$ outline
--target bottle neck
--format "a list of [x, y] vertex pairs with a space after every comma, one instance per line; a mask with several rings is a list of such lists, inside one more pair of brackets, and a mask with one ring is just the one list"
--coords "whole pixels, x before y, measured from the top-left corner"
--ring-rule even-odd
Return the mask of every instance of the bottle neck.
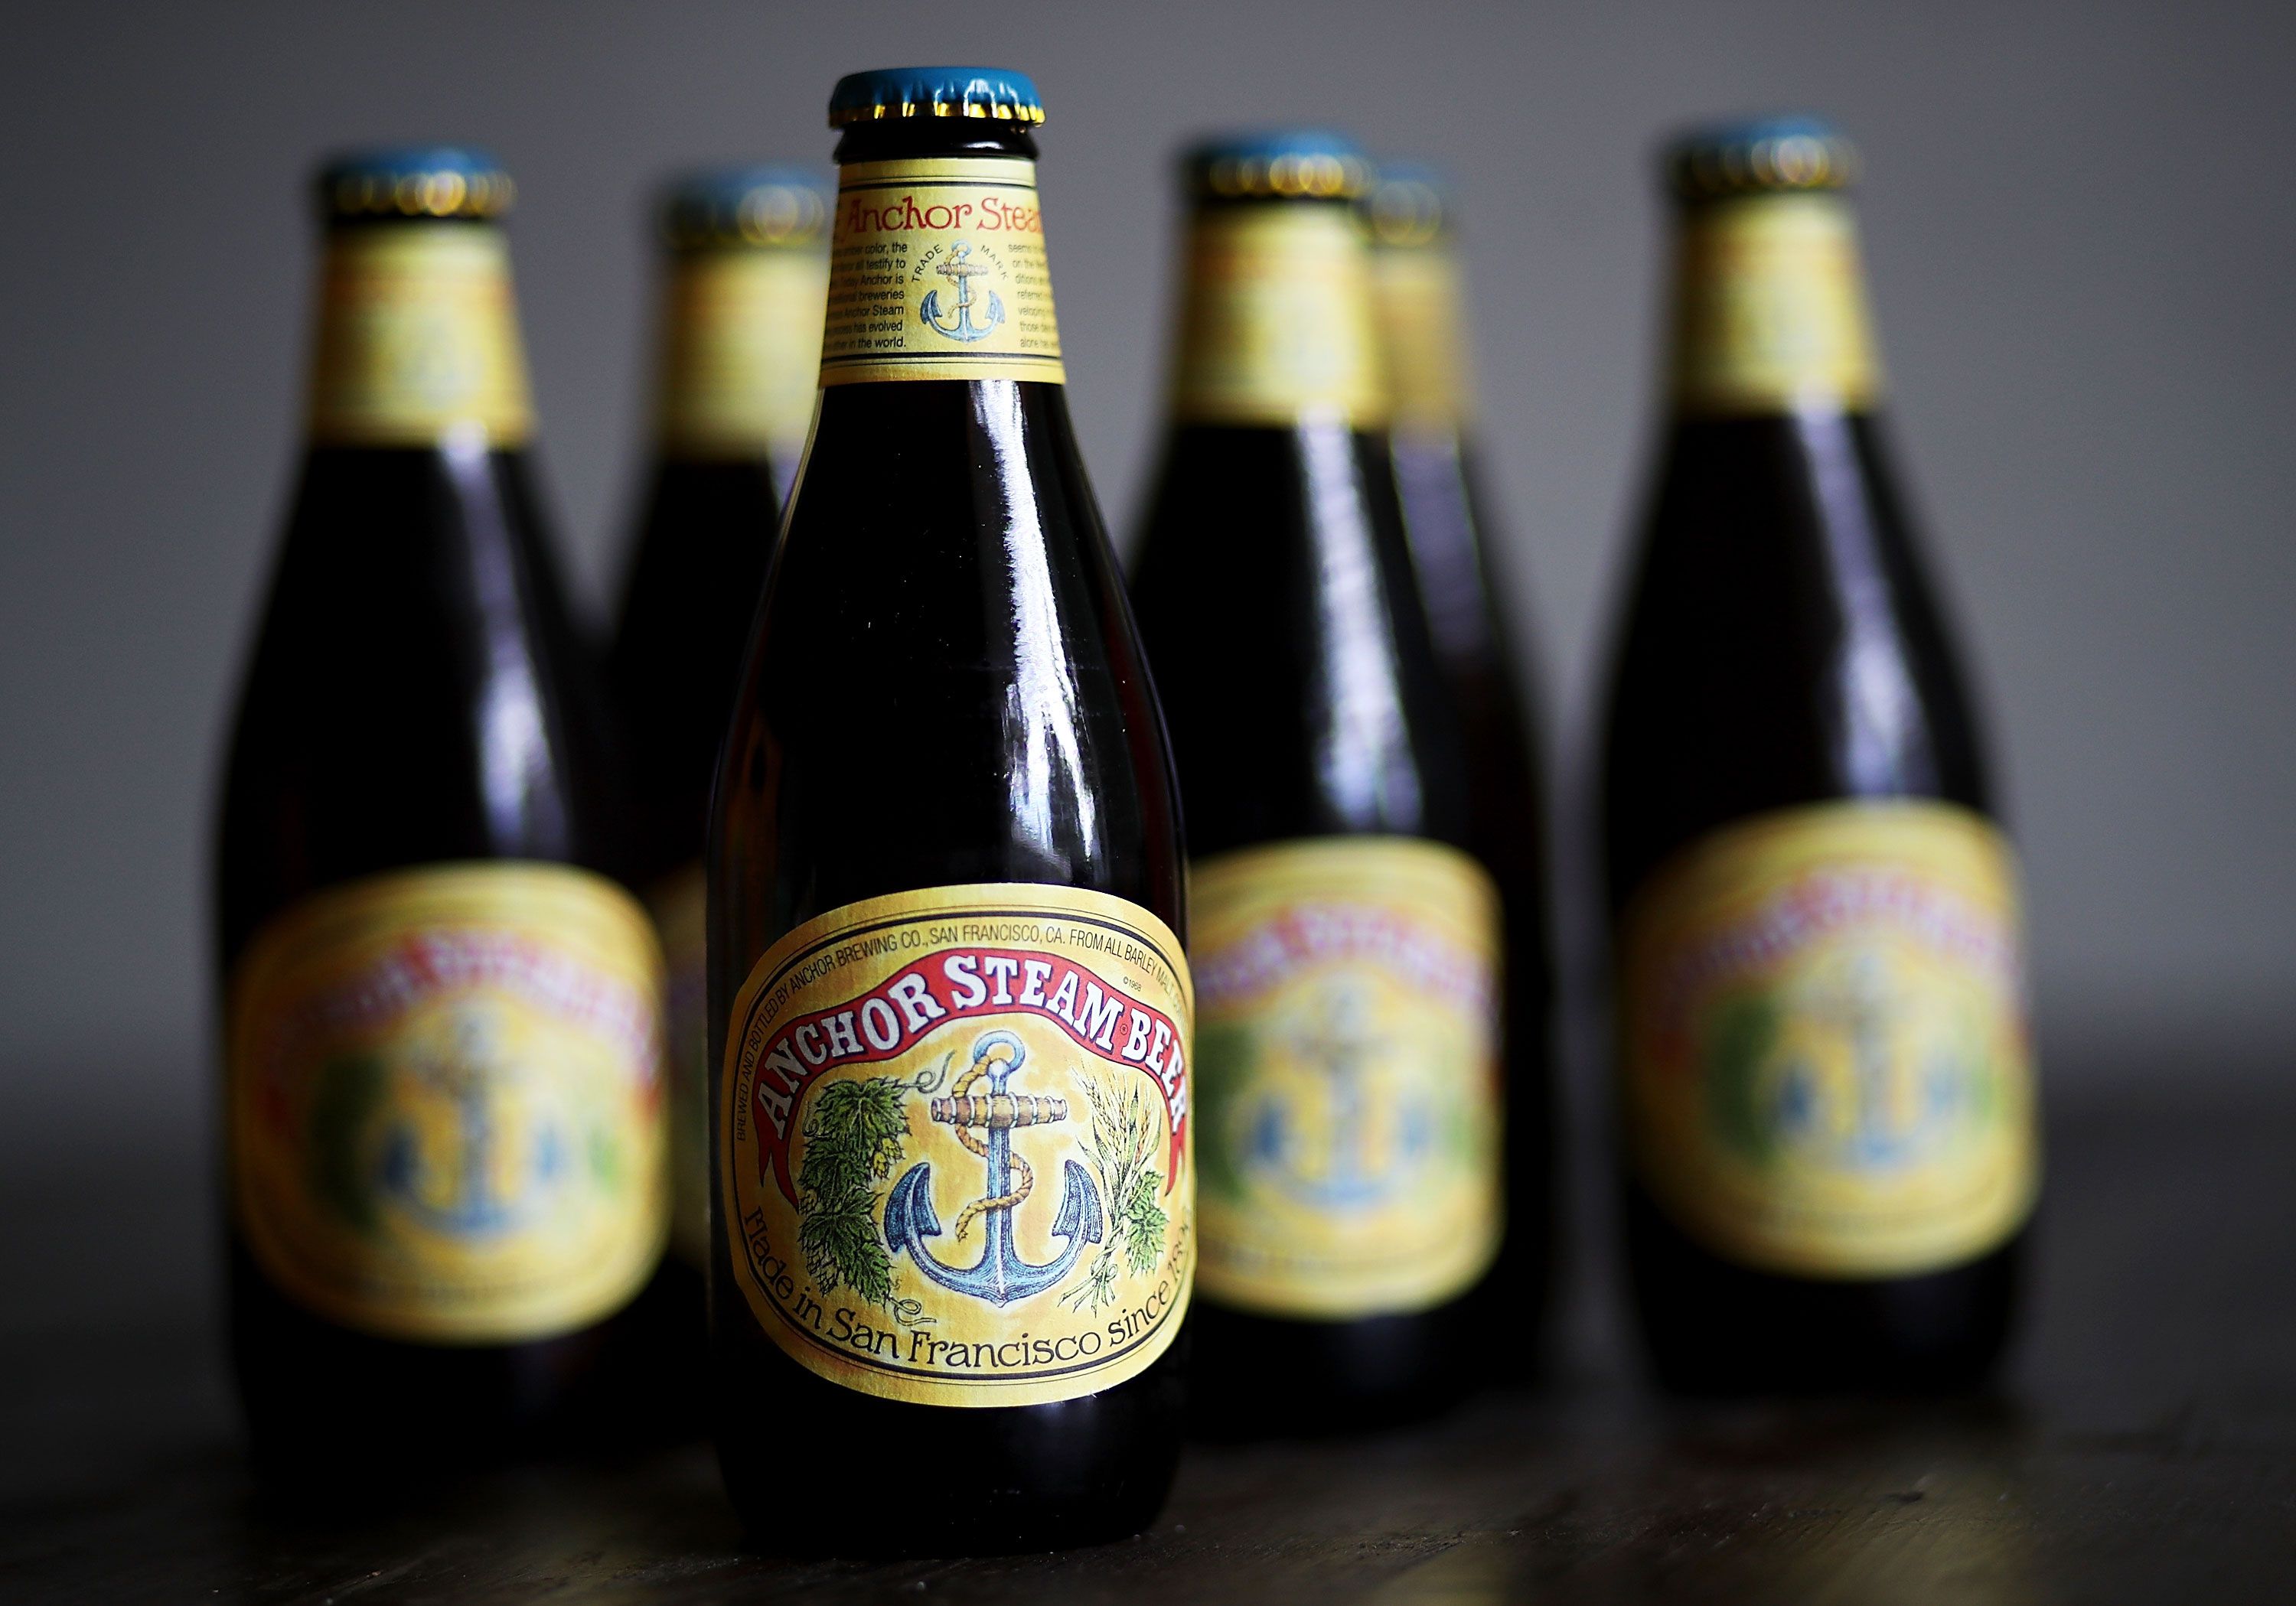
[[321, 269], [316, 332], [308, 394], [308, 435], [314, 445], [397, 447], [433, 447], [451, 438], [482, 441], [492, 449], [522, 447], [532, 432], [532, 408], [504, 238], [495, 225], [463, 221], [390, 221], [336, 225], [327, 233]]
[[811, 420], [818, 372], [828, 276], [826, 258], [816, 249], [736, 246], [681, 251], [669, 258], [665, 275], [656, 427], [660, 454], [674, 460], [796, 460]]
[[832, 229], [819, 381], [823, 387], [923, 380], [1010, 380], [1063, 384], [1064, 372], [1047, 263], [1032, 143], [1024, 131], [971, 137], [927, 126], [849, 129], [840, 145], [840, 186]]
[[1447, 239], [1426, 243], [1376, 246], [1371, 255], [1374, 307], [1392, 413], [1391, 427], [1398, 436], [1456, 437], [1471, 420], [1472, 385], [1464, 328], [1463, 274], [1457, 255]]
[[1673, 407], [1682, 415], [1760, 415], [1807, 411], [1865, 412], [1878, 400], [1882, 379], [1865, 296], [1854, 220], [1846, 201], [1833, 193], [1805, 193], [1740, 197], [1693, 205], [1681, 214], [1677, 240], [1671, 381]]
[[1307, 420], [1337, 420], [1359, 430], [1383, 426], [1388, 412], [1374, 321], [1369, 251], [1354, 208], [1339, 201], [1248, 201], [1202, 204], [1189, 222], [1172, 401], [1173, 414], [1179, 423], [1287, 428]]

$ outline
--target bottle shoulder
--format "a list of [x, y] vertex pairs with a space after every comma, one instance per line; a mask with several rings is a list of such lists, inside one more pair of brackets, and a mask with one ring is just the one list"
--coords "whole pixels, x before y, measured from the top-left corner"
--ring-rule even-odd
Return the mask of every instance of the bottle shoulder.
[[1494, 550], [1494, 529], [1475, 452], [1457, 431], [1398, 433], [1392, 452], [1399, 502], [1437, 653], [1453, 681], [1492, 679], [1513, 687], [1523, 680], [1523, 622], [1512, 604]]
[[357, 874], [453, 858], [527, 857], [612, 867], [598, 790], [610, 783], [594, 688], [545, 551], [523, 467], [505, 455], [455, 465], [435, 452], [361, 453], [316, 451], [306, 463], [237, 702], [226, 765], [218, 873], [230, 925], [242, 926], [296, 896]]
[[1284, 430], [1182, 427], [1168, 440], [1141, 543], [1134, 591], [1168, 713], [1198, 852], [1296, 837], [1365, 832], [1427, 835], [1457, 842], [1464, 832], [1464, 765], [1456, 718], [1426, 627], [1384, 435], [1332, 427]]
[[850, 665], [855, 676], [902, 676], [928, 662], [951, 672], [1009, 676], [1044, 653], [1043, 630], [1062, 631], [1072, 672], [1092, 674], [1120, 667], [1108, 643], [1072, 638], [1095, 632], [1114, 574], [1113, 557], [1056, 386], [926, 381], [842, 386], [826, 393], [820, 428], [791, 508], [760, 619], [761, 647], [775, 653], [869, 649]]
[[[631, 528], [626, 569], [608, 651], [609, 674], [618, 682], [643, 681], [647, 697], [686, 696], [702, 689], [693, 679], [704, 674], [729, 685], [734, 658], [763, 584], [782, 514], [773, 465], [763, 459], [670, 459], [651, 465]], [[719, 651], [730, 633], [734, 645]]]
[[1605, 722], [1604, 779], [1613, 838], [1644, 839], [1628, 857], [1654, 856], [1700, 831], [1767, 808], [1852, 797], [1933, 797], [1984, 810], [1988, 805], [1979, 742], [1956, 653], [1915, 542], [1874, 420], [1839, 414], [1700, 421], [1677, 424], [1666, 446], [1615, 651]]
[[[721, 867], [774, 905], [746, 930], [775, 933], [828, 907], [919, 886], [1006, 880], [1068, 883], [1131, 897], [1173, 925], [1178, 922], [1178, 827], [1161, 725], [1117, 569], [1059, 397], [1031, 383], [926, 381], [840, 387], [863, 394], [849, 404], [831, 390], [766, 586], [723, 759], [716, 828]], [[773, 869], [730, 872], [728, 856]]]
[[709, 790], [746, 644], [776, 537], [780, 510], [770, 463], [762, 459], [668, 459], [654, 463], [648, 476], [618, 615], [604, 661], [605, 682], [615, 708], [632, 804], [638, 868], [649, 882], [695, 860], [702, 849]]

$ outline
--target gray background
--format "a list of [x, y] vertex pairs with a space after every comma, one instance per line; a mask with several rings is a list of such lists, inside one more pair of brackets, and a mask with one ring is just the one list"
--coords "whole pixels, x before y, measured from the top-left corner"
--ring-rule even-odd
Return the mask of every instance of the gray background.
[[822, 104], [839, 72], [924, 57], [1008, 61], [1036, 72], [1051, 102], [1044, 180], [1074, 413], [1112, 524], [1129, 525], [1153, 438], [1172, 245], [1168, 153], [1204, 126], [1310, 119], [1349, 127], [1374, 148], [1448, 163], [1465, 198], [1489, 459], [1515, 603], [1536, 629], [1565, 798], [1579, 798], [1587, 707], [1652, 427], [1661, 217], [1650, 176], [1653, 137], [1681, 119], [1779, 107], [1836, 115], [1865, 148], [1866, 242], [1904, 463], [1991, 712], [2029, 865], [2046, 1073], [2059, 1089], [2258, 1066], [2296, 1029], [2285, 957], [2296, 946], [2289, 602], [2296, 573], [2296, 324], [2290, 316], [2296, 36], [2286, 7], [1715, 3], [1512, 7], [1408, 3], [1024, 6], [937, 0], [929, 4], [83, 4], [18, 12], [0, 59], [0, 117], [14, 204], [0, 266], [0, 1132], [54, 1164], [135, 1133], [188, 1164], [206, 1118], [205, 847], [220, 732], [295, 454], [312, 247], [304, 184], [316, 156], [345, 141], [450, 138], [491, 145], [521, 183], [513, 243], [561, 537], [594, 606], [611, 586], [637, 452], [649, 266], [641, 196], [673, 164], [742, 155], [827, 160]]

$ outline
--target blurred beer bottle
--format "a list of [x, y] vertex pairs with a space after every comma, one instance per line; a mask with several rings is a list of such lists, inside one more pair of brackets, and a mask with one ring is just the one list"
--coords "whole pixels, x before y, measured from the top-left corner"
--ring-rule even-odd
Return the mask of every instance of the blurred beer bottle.
[[1504, 1259], [1509, 1309], [1518, 1323], [1535, 1324], [1542, 1315], [1550, 1278], [1554, 1217], [1552, 960], [1543, 767], [1535, 745], [1535, 698], [1492, 565], [1472, 431], [1474, 392], [1452, 194], [1434, 169], [1415, 164], [1383, 164], [1364, 209], [1371, 227], [1374, 301], [1390, 397], [1390, 449], [1408, 541], [1434, 646], [1466, 744], [1472, 849], [1499, 886], [1505, 933], [1503, 1041], [1506, 1078], [1508, 1219]]
[[1697, 133], [1670, 148], [1666, 171], [1677, 207], [1671, 411], [1610, 689], [1603, 782], [1630, 1273], [1658, 1373], [1674, 1387], [1708, 1390], [1946, 1386], [1979, 1376], [2003, 1344], [2038, 1176], [2033, 1084], [2023, 1014], [2013, 857], [1997, 825], [1956, 658], [1921, 566], [1876, 423], [1880, 381], [1847, 199], [1853, 153], [1827, 125], [1797, 119]]
[[[838, 83], [829, 119], [841, 133], [818, 416], [746, 659], [715, 795], [710, 876], [713, 1419], [728, 1489], [750, 1531], [783, 1548], [948, 1554], [1058, 1546], [1136, 1532], [1160, 1506], [1177, 1458], [1193, 1234], [1186, 1068], [1193, 1002], [1183, 951], [1183, 847], [1165, 735], [1112, 554], [1072, 436], [1036, 184], [1037, 90], [1021, 74], [973, 67], [857, 73]], [[927, 1496], [890, 1502], [868, 1481], [788, 1471], [798, 1450], [880, 1460]]]
[[754, 617], [786, 489], [793, 477], [814, 408], [826, 287], [827, 192], [813, 175], [799, 168], [758, 167], [697, 173], [673, 185], [661, 216], [667, 261], [654, 459], [618, 627], [607, 663], [633, 791], [635, 875], [648, 894], [667, 957], [673, 1276], [688, 1289], [696, 1351], [701, 1342], [701, 1280], [707, 1256], [707, 1013], [704, 851], [710, 789], [749, 627]]
[[1197, 1417], [1212, 1434], [1344, 1428], [1433, 1409], [1466, 1384], [1471, 1299], [1501, 1241], [1498, 892], [1470, 851], [1472, 812], [1464, 754], [1415, 584], [1391, 467], [1365, 233], [1357, 208], [1368, 169], [1352, 144], [1316, 132], [1210, 143], [1184, 160], [1191, 206], [1169, 431], [1137, 562], [1135, 598], [1170, 726], [1191, 836], [1191, 953], [1199, 989], [1200, 1235]]
[[602, 721], [541, 529], [527, 448], [532, 421], [502, 229], [510, 180], [476, 153], [444, 149], [384, 152], [336, 162], [317, 181], [325, 231], [306, 457], [230, 739], [216, 882], [224, 1006], [232, 1343], [242, 1393], [260, 1451], [357, 1447], [360, 1466], [504, 1445], [621, 1406], [626, 1310], [655, 1272], [667, 1230], [658, 945], [642, 906], [610, 876], [621, 868]]

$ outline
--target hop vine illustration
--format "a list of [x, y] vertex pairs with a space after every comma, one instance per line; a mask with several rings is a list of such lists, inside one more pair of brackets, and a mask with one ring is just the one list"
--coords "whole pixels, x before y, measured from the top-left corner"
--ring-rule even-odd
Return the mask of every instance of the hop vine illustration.
[[311, 1183], [316, 1194], [362, 1233], [376, 1230], [376, 1200], [359, 1168], [359, 1141], [389, 1099], [388, 1069], [379, 1056], [353, 1053], [327, 1061], [316, 1081], [309, 1119]]
[[1246, 1091], [1259, 1069], [1258, 1037], [1250, 1025], [1206, 1021], [1199, 1026], [1196, 1039], [1195, 1076], [1192, 1086], [1198, 1136], [1196, 1179], [1200, 1198], [1208, 1193], [1240, 1200], [1247, 1192], [1241, 1143], [1234, 1140], [1234, 1129]]
[[1098, 1310], [1113, 1299], [1116, 1277], [1127, 1266], [1136, 1274], [1153, 1269], [1161, 1251], [1168, 1217], [1158, 1202], [1163, 1178], [1154, 1165], [1163, 1131], [1141, 1085], [1129, 1084], [1121, 1096], [1105, 1089], [1095, 1079], [1078, 1077], [1090, 1112], [1091, 1135], [1082, 1148], [1095, 1171], [1112, 1218], [1113, 1232], [1087, 1266], [1084, 1280], [1060, 1298], [1078, 1310]]
[[1769, 1162], [1778, 1137], [1762, 1105], [1761, 1070], [1775, 1043], [1780, 1025], [1776, 1005], [1765, 996], [1752, 996], [1734, 999], [1718, 1016], [1704, 1045], [1709, 1118], [1725, 1141], [1759, 1166]]
[[859, 1298], [882, 1307], [892, 1305], [892, 1264], [876, 1226], [884, 1183], [901, 1157], [909, 1129], [903, 1097], [908, 1086], [898, 1077], [837, 1082], [824, 1089], [806, 1118], [802, 1129], [805, 1149], [798, 1179], [800, 1200], [800, 1248], [808, 1272], [824, 1295], [849, 1285]]

